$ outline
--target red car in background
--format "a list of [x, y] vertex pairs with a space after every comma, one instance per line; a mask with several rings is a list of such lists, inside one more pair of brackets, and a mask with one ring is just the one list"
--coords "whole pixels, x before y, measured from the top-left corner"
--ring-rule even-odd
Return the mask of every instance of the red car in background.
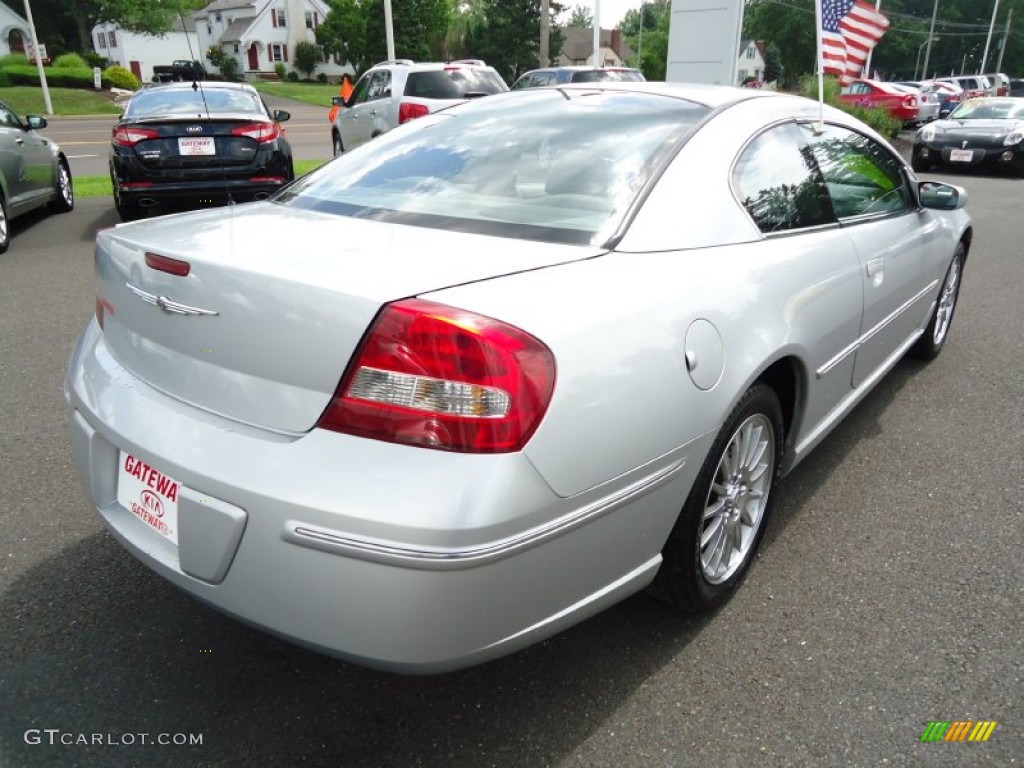
[[917, 95], [900, 89], [888, 83], [871, 80], [859, 79], [844, 87], [839, 97], [845, 103], [867, 108], [884, 108], [893, 116], [905, 124], [916, 123], [920, 120]]

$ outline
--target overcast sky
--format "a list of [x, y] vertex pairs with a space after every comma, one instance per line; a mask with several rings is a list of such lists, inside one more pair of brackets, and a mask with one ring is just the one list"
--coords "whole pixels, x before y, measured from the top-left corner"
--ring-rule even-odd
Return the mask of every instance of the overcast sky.
[[[617, 27], [628, 10], [640, 7], [640, 0], [600, 0], [600, 24], [602, 28], [609, 29]], [[567, 20], [574, 6], [583, 5], [587, 7], [593, 12], [594, 8], [593, 0], [588, 1], [582, 0], [563, 0], [567, 10], [560, 19]]]

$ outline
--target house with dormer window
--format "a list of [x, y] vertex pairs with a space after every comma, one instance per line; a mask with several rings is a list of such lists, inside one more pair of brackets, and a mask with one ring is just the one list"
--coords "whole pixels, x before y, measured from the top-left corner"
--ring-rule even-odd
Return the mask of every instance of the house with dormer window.
[[742, 40], [740, 43], [736, 69], [737, 84], [743, 84], [748, 81], [759, 83], [764, 81], [765, 62], [764, 57], [764, 42], [756, 40]]
[[[293, 55], [295, 47], [300, 41], [316, 42], [314, 30], [322, 23], [331, 7], [323, 0], [216, 0], [193, 15], [202, 52], [215, 48], [236, 59], [239, 64], [239, 71], [248, 79], [273, 74], [278, 64], [283, 64], [290, 72], [293, 68]], [[334, 78], [340, 78], [342, 74], [355, 72], [350, 65], [338, 63], [331, 57], [325, 55], [316, 70]]]

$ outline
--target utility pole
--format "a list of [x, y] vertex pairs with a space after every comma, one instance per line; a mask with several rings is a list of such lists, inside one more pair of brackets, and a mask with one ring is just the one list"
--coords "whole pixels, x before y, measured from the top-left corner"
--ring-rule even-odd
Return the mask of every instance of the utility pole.
[[594, 0], [594, 19], [593, 38], [594, 66], [598, 67], [602, 66], [601, 60], [600, 41], [600, 0]]
[[940, 0], [935, 0], [933, 8], [933, 13], [929, 33], [929, 39], [925, 54], [924, 63], [921, 71], [927, 76], [928, 67], [931, 50], [931, 43], [935, 36], [934, 34], [937, 14], [938, 2]]
[[1009, 40], [1009, 34], [1013, 10], [1012, 6], [1008, 11], [1008, 13], [1003, 38], [1000, 45], [1000, 49], [995, 71], [1000, 73], [1002, 70], [1002, 64], [1006, 46]]
[[30, 4], [30, 0], [25, 0], [26, 16], [29, 23], [32, 39], [33, 49], [36, 60], [40, 82], [42, 89], [46, 114], [52, 116], [53, 112], [52, 104], [42, 60], [41, 52], [35, 27]]
[[549, 0], [541, 0], [540, 7], [540, 39], [539, 66], [543, 68], [549, 66], [549, 49], [550, 45], [549, 38]]
[[395, 50], [391, 0], [384, 0], [385, 19], [386, 31], [387, 59], [391, 61], [395, 60]]
[[977, 73], [979, 74], [984, 73], [992, 37], [997, 13], [999, 5], [999, 0], [995, 0], [995, 3], [991, 19], [983, 56]]

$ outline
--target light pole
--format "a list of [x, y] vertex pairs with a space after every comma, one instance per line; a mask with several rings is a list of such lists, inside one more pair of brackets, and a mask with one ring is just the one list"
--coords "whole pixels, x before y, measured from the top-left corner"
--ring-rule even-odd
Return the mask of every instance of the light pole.
[[918, 66], [920, 62], [922, 49], [927, 45], [938, 40], [938, 37], [932, 37], [922, 43], [918, 49], [917, 59], [915, 65], [915, 80], [921, 80], [925, 79], [923, 68], [919, 77], [918, 75]]
[[926, 74], [930, 57], [931, 49], [931, 43], [934, 39], [936, 21], [938, 4], [939, 0], [935, 0], [933, 8], [933, 13], [929, 33], [929, 38], [922, 69], [922, 76]]
[[988, 56], [996, 18], [999, 5], [999, 0], [996, 0], [993, 11], [984, 51], [980, 66], [978, 70], [978, 74], [983, 72], [987, 63]]
[[39, 77], [44, 99], [45, 110], [47, 115], [53, 115], [53, 110], [44, 68], [43, 67], [42, 58], [29, 0], [25, 0], [26, 17], [29, 24], [32, 37], [33, 50], [36, 59]]

